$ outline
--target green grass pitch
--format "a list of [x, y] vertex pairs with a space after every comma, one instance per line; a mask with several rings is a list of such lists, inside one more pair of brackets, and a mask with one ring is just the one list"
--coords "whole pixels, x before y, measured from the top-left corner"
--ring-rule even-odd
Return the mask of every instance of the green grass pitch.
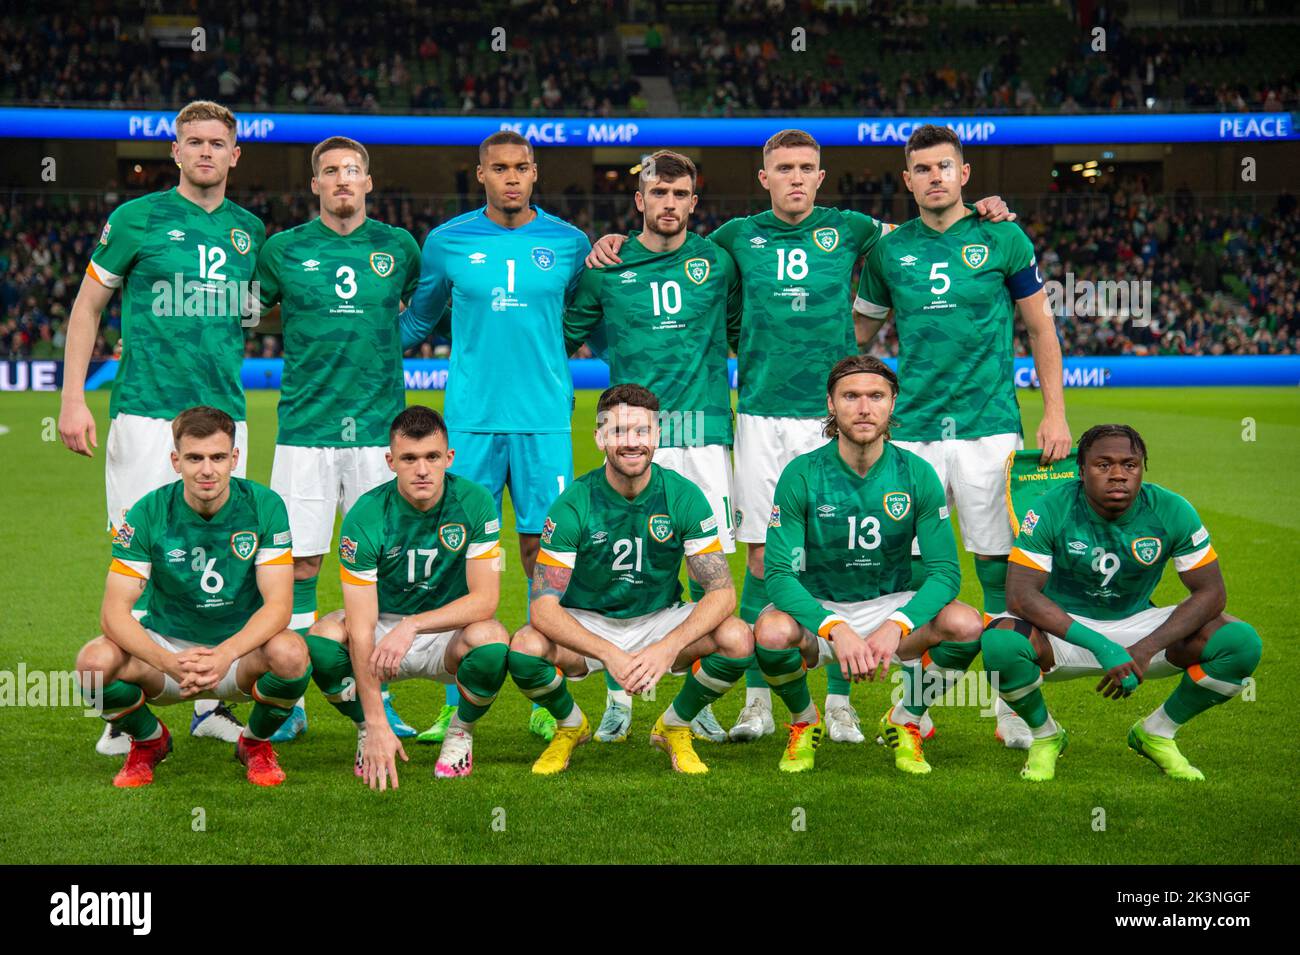
[[[1235, 700], [1200, 717], [1179, 735], [1185, 752], [1209, 777], [1202, 786], [1170, 782], [1123, 745], [1127, 727], [1168, 695], [1173, 681], [1149, 682], [1128, 702], [1104, 701], [1087, 681], [1047, 686], [1048, 702], [1073, 739], [1053, 784], [1032, 787], [1017, 777], [1024, 756], [993, 741], [994, 724], [971, 706], [934, 708], [938, 736], [926, 749], [935, 771], [927, 778], [904, 778], [877, 745], [822, 744], [815, 773], [787, 776], [776, 771], [784, 735], [747, 745], [697, 745], [712, 772], [704, 778], [677, 777], [647, 741], [648, 730], [680, 681], [666, 678], [655, 701], [636, 700], [632, 738], [624, 745], [587, 744], [560, 778], [539, 779], [528, 772], [542, 745], [526, 732], [527, 704], [510, 682], [476, 734], [476, 768], [468, 780], [438, 781], [431, 776], [437, 748], [408, 743], [399, 792], [371, 793], [352, 776], [353, 730], [313, 689], [308, 692], [309, 734], [279, 749], [288, 784], [269, 792], [248, 785], [227, 744], [187, 737], [189, 706], [159, 709], [178, 745], [148, 790], [118, 792], [109, 783], [118, 763], [92, 751], [101, 726], [74, 708], [0, 708], [0, 861], [58, 863], [566, 863], [570, 862], [869, 863], [1295, 863], [1300, 818], [1293, 792], [1295, 651], [1293, 535], [1300, 531], [1294, 476], [1300, 472], [1300, 409], [1294, 389], [1071, 390], [1066, 399], [1074, 434], [1102, 421], [1127, 421], [1144, 432], [1152, 458], [1148, 477], [1189, 497], [1210, 529], [1228, 582], [1228, 610], [1256, 625], [1266, 643], [1253, 701]], [[102, 477], [108, 394], [94, 393], [101, 446], [94, 461], [74, 457], [56, 441], [57, 394], [7, 394], [0, 399], [0, 459], [6, 517], [0, 669], [70, 670], [79, 644], [95, 633], [107, 560]], [[270, 480], [276, 394], [250, 394], [251, 478]], [[393, 689], [398, 709], [412, 724], [427, 727], [443, 697], [439, 687], [404, 682]], [[512, 629], [524, 619], [524, 588], [508, 514], [503, 542], [511, 561], [499, 615]], [[596, 393], [579, 394], [575, 422], [578, 473], [599, 463], [590, 435]], [[854, 700], [868, 727], [887, 705], [890, 685], [856, 686]], [[604, 685], [599, 675], [575, 685], [576, 699], [595, 721], [603, 709]], [[322, 611], [340, 605], [336, 558], [329, 557], [319, 580]], [[738, 689], [714, 707], [728, 727], [744, 698]], [[1171, 569], [1155, 599], [1174, 602], [1184, 593]], [[1036, 395], [1025, 396], [1025, 428], [1031, 437], [1042, 407]], [[978, 587], [967, 557], [962, 598], [978, 606]], [[824, 675], [811, 676], [816, 699], [824, 694]], [[410, 395], [440, 407], [441, 393]]]

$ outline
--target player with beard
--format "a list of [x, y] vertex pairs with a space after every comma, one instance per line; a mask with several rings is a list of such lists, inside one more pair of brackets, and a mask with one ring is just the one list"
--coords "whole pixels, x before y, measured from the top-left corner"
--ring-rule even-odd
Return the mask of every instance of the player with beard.
[[[926, 459], [933, 466], [957, 510], [963, 544], [973, 556], [987, 620], [1006, 614], [1005, 585], [1012, 535], [1005, 494], [1005, 467], [1009, 456], [1024, 445], [1015, 381], [1013, 326], [1017, 315], [1022, 320], [1040, 384], [1044, 411], [1035, 439], [1044, 465], [1066, 458], [1072, 445], [1064, 405], [1061, 349], [1031, 239], [1014, 223], [984, 223], [961, 198], [970, 174], [958, 136], [946, 126], [922, 125], [912, 133], [905, 148], [904, 181], [919, 206], [920, 215], [882, 237], [866, 260], [855, 306], [873, 336], [892, 312], [899, 342], [898, 373], [903, 386], [898, 402], [896, 442]], [[1009, 748], [1029, 748], [1031, 731], [1018, 716], [999, 716], [997, 735]]]
[[[605, 456], [605, 465], [581, 476], [552, 506], [545, 523], [534, 581], [531, 622], [513, 636], [508, 658], [508, 670], [523, 693], [552, 712], [559, 724], [555, 737], [533, 766], [534, 774], [555, 774], [566, 769], [575, 748], [590, 738], [590, 724], [570, 694], [565, 677], [579, 679], [596, 670], [607, 669], [631, 692], [648, 692], [668, 671], [687, 674], [682, 689], [657, 721], [650, 735], [651, 743], [669, 754], [674, 771], [698, 775], [708, 771], [693, 749], [691, 724], [702, 708], [721, 696], [741, 677], [752, 659], [753, 637], [747, 625], [733, 616], [737, 596], [720, 542], [715, 512], [700, 489], [679, 473], [654, 463], [659, 438], [660, 402], [650, 390], [627, 382], [607, 389], [598, 400], [596, 443]], [[679, 575], [684, 557], [690, 577], [704, 592], [698, 603], [683, 602]]]
[[[226, 198], [228, 178], [240, 158], [235, 115], [219, 103], [194, 100], [177, 113], [171, 153], [181, 176], [177, 187], [127, 201], [112, 212], [92, 255], [69, 318], [58, 432], [68, 449], [91, 458], [98, 444], [96, 423], [84, 399], [86, 376], [102, 314], [117, 288], [122, 288], [122, 352], [110, 402], [105, 471], [108, 528], [114, 534], [127, 511], [145, 494], [179, 479], [171, 465], [172, 421], [185, 408], [212, 405], [235, 420], [236, 478], [247, 474], [247, 430], [241, 373], [244, 350], [243, 321], [258, 252], [265, 238], [265, 227], [257, 216]], [[190, 734], [236, 742], [243, 728], [223, 703], [207, 700], [195, 704]], [[96, 749], [103, 755], [125, 755], [131, 742], [107, 722]], [[147, 593], [136, 606], [138, 616], [146, 609]], [[161, 297], [155, 289], [159, 284], [169, 291]]]
[[[313, 149], [311, 190], [319, 199], [319, 218], [269, 237], [259, 257], [256, 274], [262, 309], [278, 307], [284, 342], [284, 358], [271, 486], [286, 502], [294, 535], [294, 614], [290, 626], [305, 637], [317, 616], [317, 580], [323, 556], [330, 548], [336, 513], [346, 514], [362, 495], [391, 478], [387, 460], [390, 421], [406, 406], [398, 312], [412, 297], [421, 272], [419, 247], [408, 231], [367, 217], [366, 196], [373, 188], [368, 152], [360, 142], [339, 135], [322, 141]], [[301, 699], [275, 738], [278, 743], [306, 731], [306, 711]], [[388, 721], [399, 737], [416, 735], [396, 714], [386, 689], [382, 696]]]
[[[825, 176], [818, 141], [804, 130], [786, 129], [773, 134], [763, 146], [758, 181], [770, 196], [771, 209], [755, 215], [731, 219], [706, 237], [732, 254], [742, 279], [744, 308], [736, 349], [739, 381], [735, 435], [734, 522], [737, 539], [746, 544], [747, 558], [739, 615], [752, 625], [768, 602], [764, 581], [764, 555], [768, 516], [779, 474], [794, 458], [824, 444], [822, 388], [828, 371], [841, 357], [869, 347], [872, 339], [866, 317], [853, 318], [851, 281], [855, 266], [893, 226], [857, 211], [816, 204]], [[775, 731], [770, 690], [756, 664], [746, 676], [746, 702], [728, 736], [733, 741], [750, 741]], [[850, 684], [832, 668], [828, 671], [825, 714], [830, 741], [859, 744], [864, 738], [850, 698]], [[624, 236], [608, 235], [596, 241], [588, 265], [617, 265]], [[988, 223], [1016, 218], [996, 196], [976, 201], [975, 208]], [[934, 732], [927, 717], [922, 733]]]
[[[733, 334], [739, 320], [740, 284], [734, 261], [726, 250], [687, 230], [698, 197], [695, 192], [696, 168], [688, 157], [662, 149], [649, 157], [641, 174], [634, 201], [644, 220], [644, 230], [625, 246], [623, 266], [587, 270], [563, 321], [567, 348], [571, 352], [590, 339], [603, 343], [610, 369], [610, 384], [639, 383], [653, 391], [663, 404], [660, 424], [662, 440], [655, 454], [655, 463], [680, 473], [703, 491], [716, 519], [723, 553], [734, 553], [731, 458], [732, 420], [727, 360], [729, 334]], [[626, 739], [631, 723], [631, 688], [612, 688], [596, 739], [614, 743]], [[707, 708], [692, 727], [698, 736], [721, 742], [728, 737]]]

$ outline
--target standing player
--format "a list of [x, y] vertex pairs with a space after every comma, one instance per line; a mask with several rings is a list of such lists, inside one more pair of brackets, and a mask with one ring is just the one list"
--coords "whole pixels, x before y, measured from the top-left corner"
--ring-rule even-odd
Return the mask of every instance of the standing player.
[[[555, 774], [567, 768], [573, 749], [590, 738], [590, 724], [569, 693], [565, 677], [581, 678], [593, 671], [607, 668], [630, 693], [650, 690], [666, 672], [687, 672], [685, 684], [651, 730], [651, 743], [669, 754], [674, 771], [698, 775], [708, 770], [693, 750], [691, 724], [701, 709], [721, 696], [739, 679], [752, 659], [753, 639], [748, 626], [731, 615], [736, 605], [734, 586], [719, 539], [716, 514], [700, 489], [679, 473], [653, 463], [659, 436], [660, 402], [650, 390], [632, 383], [607, 388], [598, 401], [596, 443], [605, 455], [605, 465], [580, 477], [553, 505], [547, 517], [535, 579], [531, 623], [514, 634], [509, 655], [510, 674], [524, 694], [546, 707], [560, 723], [554, 738], [532, 767], [535, 774]], [[697, 603], [683, 603], [679, 574], [684, 557], [691, 577], [704, 593]]]
[[[367, 151], [361, 143], [339, 135], [320, 142], [313, 150], [311, 190], [319, 199], [319, 218], [269, 237], [259, 257], [256, 272], [262, 308], [279, 306], [284, 338], [284, 363], [271, 487], [286, 501], [294, 540], [294, 615], [291, 626], [304, 636], [316, 618], [317, 580], [323, 555], [329, 550], [337, 511], [345, 515], [363, 493], [387, 481], [391, 473], [386, 462], [389, 424], [405, 405], [402, 351], [397, 316], [402, 303], [411, 301], [420, 273], [420, 252], [408, 231], [366, 217], [366, 196], [373, 188]], [[301, 700], [276, 741], [292, 738], [306, 729], [306, 715]], [[385, 689], [384, 709], [399, 736], [416, 734], [397, 717]]]
[[[730, 253], [686, 229], [699, 197], [695, 193], [696, 169], [690, 158], [664, 149], [648, 157], [634, 199], [645, 229], [626, 246], [623, 266], [587, 270], [564, 320], [565, 347], [572, 353], [594, 333], [607, 344], [611, 384], [642, 383], [657, 395], [665, 408], [660, 426], [665, 440], [655, 453], [655, 463], [680, 473], [703, 491], [715, 516], [723, 553], [733, 553], [731, 466], [732, 421], [727, 363], [729, 330], [739, 322], [740, 280]], [[608, 706], [597, 732], [597, 739], [607, 742], [625, 740], [631, 724], [631, 688], [610, 686]], [[693, 728], [703, 738], [725, 742], [726, 735], [707, 707]]]
[[[871, 338], [854, 330], [851, 281], [854, 266], [891, 227], [859, 212], [815, 205], [816, 197], [825, 176], [818, 142], [803, 130], [787, 129], [774, 134], [764, 146], [759, 181], [770, 194], [772, 210], [757, 215], [732, 219], [707, 237], [731, 252], [742, 278], [744, 308], [737, 346], [739, 385], [735, 440], [735, 526], [738, 539], [747, 544], [746, 573], [741, 595], [740, 617], [753, 625], [767, 601], [764, 583], [764, 545], [776, 482], [784, 468], [796, 457], [825, 443], [821, 389], [834, 362], [868, 344]], [[729, 734], [733, 741], [748, 741], [774, 732], [770, 690], [756, 664], [747, 674], [746, 704]], [[864, 739], [849, 696], [850, 684], [832, 668], [829, 672], [825, 716], [831, 741], [857, 743]], [[618, 264], [622, 236], [606, 236], [596, 244], [588, 264]], [[990, 222], [1013, 219], [998, 196], [977, 201], [976, 208]]]
[[[1057, 759], [1067, 746], [1067, 732], [1049, 715], [1040, 687], [1044, 681], [1100, 676], [1097, 690], [1110, 699], [1123, 699], [1147, 679], [1183, 673], [1176, 687], [1164, 703], [1128, 731], [1128, 746], [1160, 767], [1170, 778], [1199, 781], [1205, 778], [1179, 751], [1173, 738], [1180, 727], [1199, 714], [1238, 695], [1261, 659], [1261, 638], [1250, 624], [1225, 614], [1226, 588], [1209, 534], [1193, 507], [1181, 496], [1143, 480], [1147, 455], [1142, 437], [1128, 425], [1093, 426], [1080, 438], [1077, 456], [1080, 479], [1046, 491], [1026, 513], [1010, 557], [1006, 599], [1014, 618], [999, 619], [982, 637], [985, 666], [998, 677], [999, 692], [1031, 727], [1034, 739], [1020, 775], [1030, 781], [1052, 780]], [[1150, 598], [1170, 559], [1189, 593], [1177, 606], [1152, 607]]]
[[[89, 263], [69, 320], [59, 429], [67, 448], [90, 458], [98, 445], [95, 420], [85, 401], [84, 386], [100, 318], [117, 288], [122, 287], [122, 355], [111, 398], [105, 470], [108, 525], [114, 532], [128, 509], [147, 493], [178, 478], [169, 463], [172, 420], [185, 408], [204, 404], [222, 409], [236, 421], [237, 478], [246, 475], [247, 433], [241, 373], [244, 348], [243, 315], [248, 308], [255, 263], [266, 233], [261, 219], [225, 198], [228, 176], [240, 157], [235, 115], [223, 105], [194, 100], [177, 113], [171, 154], [181, 174], [177, 187], [125, 202], [111, 214]], [[196, 705], [190, 733], [236, 741], [242, 728], [226, 707], [207, 701]], [[125, 753], [130, 743], [108, 723], [96, 749], [108, 756]]]
[[[222, 410], [201, 406], [183, 410], [173, 423], [174, 447], [169, 459], [179, 479], [146, 494], [118, 519], [101, 615], [105, 633], [84, 645], [77, 658], [77, 672], [95, 675], [95, 685], [102, 687], [102, 715], [130, 740], [129, 756], [112, 782], [121, 789], [151, 784], [154, 769], [172, 750], [172, 736], [146, 704], [166, 705], [198, 697], [255, 702], [248, 721], [237, 740], [235, 753], [253, 784], [274, 787], [286, 779], [269, 740], [310, 680], [309, 658], [302, 638], [288, 629], [292, 603], [291, 534], [283, 501], [264, 486], [231, 475], [239, 463], [235, 421]], [[143, 593], [147, 607], [138, 621], [131, 609]]]
[[[905, 149], [904, 181], [920, 207], [920, 215], [881, 238], [866, 261], [854, 309], [868, 318], [866, 332], [872, 338], [892, 309], [899, 340], [899, 378], [905, 385], [899, 397], [896, 442], [926, 459], [935, 469], [958, 513], [964, 547], [973, 554], [987, 618], [1006, 614], [1005, 583], [1011, 535], [1004, 490], [1004, 468], [1009, 454], [1024, 446], [1014, 378], [1013, 325], [1017, 312], [1024, 323], [1043, 395], [1044, 413], [1036, 438], [1045, 464], [1066, 457], [1072, 444], [1064, 410], [1061, 351], [1030, 238], [1014, 223], [984, 223], [960, 199], [970, 173], [957, 135], [945, 126], [925, 125], [914, 130]], [[1008, 747], [1028, 748], [1029, 728], [1004, 705], [998, 705], [998, 736]]]
[[[427, 337], [450, 299], [453, 342], [444, 409], [451, 424], [450, 445], [458, 450], [455, 472], [492, 490], [500, 513], [503, 489], [509, 485], [524, 572], [531, 581], [546, 509], [573, 479], [571, 432], [573, 392], [562, 328], [564, 307], [577, 285], [590, 244], [583, 232], [529, 203], [538, 172], [531, 144], [516, 132], [502, 131], [488, 137], [480, 144], [477, 180], [485, 186], [486, 205], [435, 228], [424, 241], [420, 284], [401, 321], [404, 350]], [[449, 686], [448, 702], [436, 724], [419, 738], [440, 739], [453, 711], [455, 695]], [[529, 728], [547, 740], [554, 734], [554, 722], [545, 710], [537, 708]]]
[[[768, 590], [773, 602], [761, 614], [755, 629], [756, 654], [766, 678], [791, 711], [790, 737], [779, 768], [788, 772], [811, 770], [824, 725], [807, 689], [806, 668], [837, 663], [844, 680], [883, 677], [894, 658], [904, 667], [904, 695], [879, 721], [879, 734], [894, 751], [896, 768], [918, 775], [932, 770], [923, 755], [919, 722], [925, 711], [924, 671], [964, 672], [980, 650], [981, 615], [955, 599], [960, 587], [960, 572], [944, 492], [931, 465], [887, 440], [899, 387], [896, 375], [875, 356], [853, 355], [838, 361], [827, 378], [825, 434], [832, 442], [797, 457], [780, 475], [769, 519]], [[912, 539], [919, 541], [927, 578], [916, 591], [909, 588]]]
[[344, 608], [316, 622], [308, 638], [314, 677], [322, 693], [359, 728], [355, 772], [373, 788], [398, 787], [395, 756], [407, 757], [385, 717], [379, 681], [423, 678], [461, 686], [459, 708], [445, 735], [434, 775], [441, 779], [471, 774], [473, 724], [488, 710], [506, 677], [508, 630], [494, 619], [499, 597], [499, 523], [491, 493], [468, 479], [446, 472], [456, 453], [447, 446], [448, 431], [440, 413], [419, 405], [404, 409], [391, 422], [387, 465], [397, 476], [363, 495], [343, 520], [339, 549]]

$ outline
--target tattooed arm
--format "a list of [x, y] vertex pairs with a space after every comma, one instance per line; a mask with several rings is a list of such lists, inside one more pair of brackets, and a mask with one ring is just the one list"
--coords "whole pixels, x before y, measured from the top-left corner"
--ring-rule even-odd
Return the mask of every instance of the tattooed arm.
[[531, 584], [530, 625], [556, 644], [584, 656], [599, 659], [618, 680], [625, 671], [628, 655], [611, 643], [586, 628], [559, 603], [566, 591], [573, 574], [573, 568], [547, 563], [543, 555], [536, 564]]
[[669, 633], [666, 639], [673, 640], [679, 652], [716, 628], [735, 611], [737, 604], [735, 588], [725, 554], [719, 549], [686, 556], [688, 575], [705, 589], [705, 594], [695, 605], [693, 611], [679, 626]]

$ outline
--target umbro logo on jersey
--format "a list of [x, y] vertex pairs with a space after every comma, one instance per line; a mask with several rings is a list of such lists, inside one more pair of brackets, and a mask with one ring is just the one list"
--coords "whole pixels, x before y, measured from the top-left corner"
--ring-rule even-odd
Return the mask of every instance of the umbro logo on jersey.
[[622, 279], [624, 284], [634, 283], [637, 278], [637, 272], [629, 270], [619, 274], [621, 279]]
[[591, 535], [591, 543], [596, 544], [604, 543], [607, 539], [607, 532], [602, 530], [596, 532]]
[[486, 254], [481, 252], [477, 252], [469, 254], [468, 258], [471, 264], [476, 265], [481, 265], [485, 263], [486, 258]]
[[1068, 541], [1068, 548], [1072, 553], [1079, 554], [1085, 553], [1088, 549], [1088, 544], [1085, 542], [1077, 540]]
[[175, 562], [184, 560], [186, 556], [186, 551], [180, 548], [169, 551], [167, 554], [171, 562]]
[[301, 263], [305, 271], [310, 271], [314, 272], [318, 270], [321, 263], [317, 260], [313, 259], [309, 259]]
[[909, 254], [899, 258], [899, 262], [904, 266], [911, 266], [915, 264], [917, 260], [917, 257]]
[[168, 234], [172, 241], [182, 241], [185, 237], [185, 231], [173, 229]]
[[824, 504], [817, 508], [818, 513], [824, 516], [828, 516], [835, 513], [836, 509], [835, 505]]
[[767, 244], [767, 239], [761, 236], [757, 236], [750, 239], [751, 247], [760, 248]]
[[399, 556], [403, 549], [399, 546], [395, 546], [388, 551], [386, 555], [389, 559]]

